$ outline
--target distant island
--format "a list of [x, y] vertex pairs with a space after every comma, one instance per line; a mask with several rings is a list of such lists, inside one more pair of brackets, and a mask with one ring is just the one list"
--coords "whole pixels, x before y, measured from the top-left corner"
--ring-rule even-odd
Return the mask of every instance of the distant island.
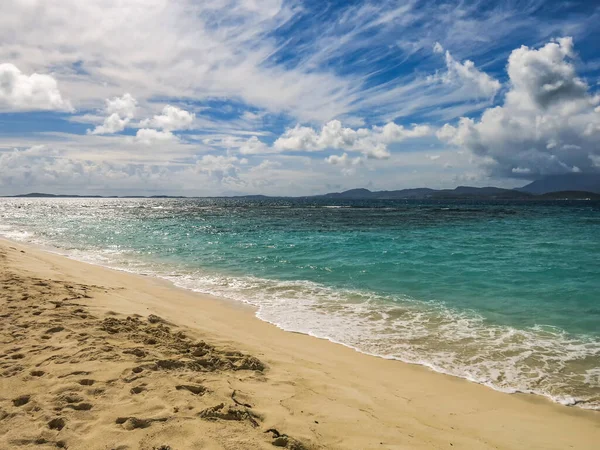
[[540, 194], [534, 194], [520, 190], [491, 187], [481, 187], [483, 188], [464, 186], [460, 186], [454, 189], [449, 189], [437, 190], [426, 188], [422, 188], [387, 191], [370, 191], [367, 189], [354, 189], [338, 193], [331, 193], [316, 197], [335, 199], [365, 199], [379, 200], [402, 199], [486, 199], [541, 200], [545, 199], [554, 200], [562, 199], [577, 200], [600, 200], [600, 194], [586, 191], [562, 191]]
[[[513, 200], [600, 200], [600, 174], [578, 174], [570, 174], [549, 176], [532, 182], [520, 188], [512, 189], [493, 187], [481, 187], [459, 186], [454, 189], [442, 189], [418, 188], [383, 191], [371, 191], [365, 188], [360, 188], [343, 191], [311, 196], [298, 196], [292, 198], [323, 199], [365, 200], [427, 199], [490, 199]], [[39, 193], [19, 194], [11, 197], [50, 198], [193, 198], [184, 196], [155, 195], [149, 196], [110, 196], [88, 195], [70, 195]], [[282, 196], [247, 195], [231, 196], [229, 198], [263, 199], [270, 198], [282, 198]]]
[[[526, 200], [600, 200], [600, 194], [586, 191], [561, 191], [542, 194], [537, 195], [517, 190], [488, 187], [481, 188], [464, 186], [460, 186], [454, 189], [437, 190], [426, 188], [422, 188], [387, 191], [371, 191], [367, 189], [354, 189], [336, 193], [330, 193], [322, 195], [294, 197], [284, 197], [257, 195], [232, 196], [227, 198], [259, 199], [282, 198], [325, 199], [342, 200], [404, 200], [446, 199], [450, 200], [471, 199]], [[63, 195], [43, 193], [29, 193], [9, 197], [16, 198], [83, 198], [160, 199], [172, 199], [199, 198], [195, 197], [161, 195], [147, 196], [133, 196]]]

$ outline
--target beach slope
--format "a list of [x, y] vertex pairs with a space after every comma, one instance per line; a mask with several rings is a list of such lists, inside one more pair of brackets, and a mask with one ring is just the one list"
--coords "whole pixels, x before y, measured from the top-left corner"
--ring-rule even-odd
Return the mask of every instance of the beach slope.
[[0, 240], [0, 449], [202, 449], [467, 449], [594, 449], [600, 441], [600, 413], [561, 406], [535, 396], [503, 394], [465, 380], [434, 373], [422, 367], [368, 356], [331, 342], [284, 331], [255, 318], [253, 309], [231, 302], [178, 289], [162, 281], [85, 264], [13, 242]]

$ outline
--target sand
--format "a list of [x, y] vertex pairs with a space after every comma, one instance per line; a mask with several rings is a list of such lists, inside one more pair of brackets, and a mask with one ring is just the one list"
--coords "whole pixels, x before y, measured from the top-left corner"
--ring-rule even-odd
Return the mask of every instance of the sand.
[[0, 449], [222, 449], [461, 449], [600, 449], [600, 413], [561, 406], [536, 396], [503, 394], [465, 380], [435, 373], [423, 367], [364, 355], [340, 345], [299, 334], [286, 332], [255, 318], [253, 309], [239, 304], [178, 289], [163, 281], [85, 264], [21, 244], [0, 239]]

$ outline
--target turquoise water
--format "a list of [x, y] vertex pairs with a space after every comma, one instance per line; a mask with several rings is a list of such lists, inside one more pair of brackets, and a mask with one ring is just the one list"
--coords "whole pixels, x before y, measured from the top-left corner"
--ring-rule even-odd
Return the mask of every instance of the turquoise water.
[[258, 317], [286, 329], [326, 338], [375, 355], [426, 365], [434, 370], [462, 377], [508, 392], [532, 392], [562, 403], [600, 410], [600, 204], [591, 202], [519, 203], [334, 202], [330, 201], [202, 199], [0, 199], [0, 235], [45, 245], [77, 259], [165, 278], [182, 287], [255, 304]]

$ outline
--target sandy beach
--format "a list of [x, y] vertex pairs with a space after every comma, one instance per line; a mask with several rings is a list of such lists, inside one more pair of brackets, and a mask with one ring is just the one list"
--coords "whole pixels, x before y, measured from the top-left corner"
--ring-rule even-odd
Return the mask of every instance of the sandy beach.
[[251, 307], [178, 289], [162, 281], [90, 265], [7, 240], [0, 241], [0, 449], [212, 449], [248, 449], [281, 447], [295, 449], [594, 449], [600, 441], [600, 415], [596, 412], [561, 406], [536, 396], [504, 394], [464, 380], [436, 373], [425, 368], [364, 355], [343, 346], [301, 334], [288, 333], [255, 318]]

